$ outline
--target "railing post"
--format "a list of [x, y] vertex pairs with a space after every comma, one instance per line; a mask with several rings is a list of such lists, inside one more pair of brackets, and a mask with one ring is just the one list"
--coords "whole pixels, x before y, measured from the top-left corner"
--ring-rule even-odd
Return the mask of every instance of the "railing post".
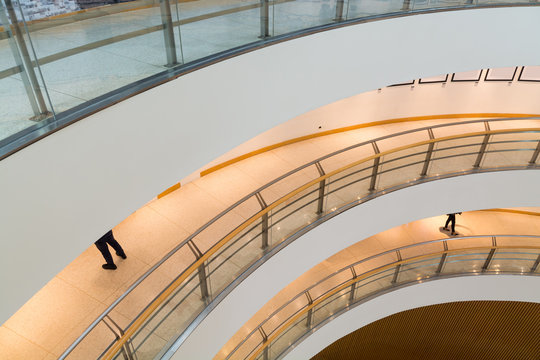
[[[435, 142], [429, 143], [425, 161], [423, 167], [422, 171], [420, 175], [422, 176], [426, 176], [427, 174], [428, 169], [429, 165], [432, 155], [435, 143], [433, 143]], [[434, 135], [432, 130], [430, 127], [428, 130], [429, 137], [432, 141], [434, 139]]]
[[448, 247], [447, 242], [446, 240], [443, 241], [444, 251], [445, 251], [441, 257], [441, 260], [435, 273], [438, 275], [441, 273], [445, 263], [447, 256]]
[[337, 21], [341, 21], [343, 20], [343, 16], [344, 0], [337, 0], [336, 3], [336, 15], [334, 20]]
[[[268, 212], [266, 212], [266, 213], [262, 215], [261, 224], [262, 228], [261, 232], [262, 242], [261, 249], [266, 249], [267, 248], [269, 244], [268, 237], [269, 229], [268, 216]], [[256, 193], [255, 195], [261, 207], [261, 211], [267, 208], [267, 205], [262, 196], [260, 193]]]
[[[391, 284], [395, 284], [397, 281], [399, 275], [400, 267], [401, 269], [401, 264], [398, 264], [396, 267], [393, 278], [391, 282]], [[396, 253], [398, 261], [402, 261], [402, 259], [401, 254], [399, 250], [396, 250]]]
[[[355, 280], [351, 285], [351, 288], [349, 298], [349, 304], [352, 304], [354, 300], [355, 296], [356, 287], [357, 283]], [[357, 275], [353, 265], [350, 268], [352, 274], [352, 278], [353, 280], [357, 278]]]
[[13, 29], [16, 45], [9, 41], [14, 59], [20, 70], [22, 80], [31, 106], [33, 111], [34, 115], [30, 120], [39, 121], [51, 115], [45, 103], [41, 90], [27, 46], [19, 26], [19, 22], [11, 0], [4, 0], [6, 5], [6, 10], [11, 20], [11, 24], [4, 11], [1, 1], [0, 2], [0, 19], [9, 36], [10, 28]]
[[403, 5], [401, 9], [401, 10], [405, 11], [410, 10], [410, 0], [405, 0], [403, 1]]
[[496, 245], [497, 247], [496, 241], [496, 237], [493, 236], [492, 239], [492, 246], [493, 246], [488, 255], [484, 264], [482, 268], [482, 272], [488, 271], [487, 270], [496, 250]]
[[[326, 182], [326, 178], [319, 182], [319, 193], [317, 209], [316, 214], [320, 215], [321, 214], [323, 213], [324, 191]], [[320, 163], [318, 161], [315, 165], [321, 177], [325, 175], [325, 173]]]
[[[268, 340], [268, 337], [261, 325], [258, 329], [263, 341], [262, 342], [263, 346]], [[265, 346], [263, 350], [263, 360], [268, 360], [269, 358], [269, 346]]]
[[[311, 328], [312, 324], [313, 314], [313, 310], [311, 307], [308, 311], [306, 323], [306, 327], [309, 328]], [[307, 298], [308, 302], [308, 306], [312, 305], [313, 303], [313, 301], [310, 295], [309, 291], [306, 291], [305, 294]]]
[[[379, 156], [374, 159], [374, 163], [373, 168], [369, 190], [370, 191], [374, 191], [375, 189], [376, 179], [377, 177], [378, 169], [380, 162], [380, 158]], [[375, 141], [373, 141], [372, 144], [375, 154], [379, 154], [380, 152], [378, 147]]]
[[[124, 335], [124, 332], [122, 328], [107, 315], [105, 316], [102, 321], [113, 333], [117, 341]], [[134, 354], [134, 350], [130, 349], [130, 348], [127, 342], [122, 345], [121, 352], [124, 359], [125, 360], [135, 360]], [[113, 325], [114, 326], [109, 325], [105, 320], [105, 318], [107, 318]], [[113, 326], [118, 330], [118, 334], [113, 328]]]
[[[206, 271], [204, 263], [198, 267], [198, 274], [200, 286], [201, 293], [201, 297], [203, 301], [207, 301], [209, 297], [209, 293], [207, 279]], [[194, 254], [197, 260], [201, 258], [203, 254], [198, 248], [192, 240], [187, 241], [188, 246]]]
[[269, 0], [260, 0], [260, 38], [264, 39], [270, 36], [269, 29]]
[[[475, 168], [481, 167], [480, 166], [480, 164], [482, 160], [489, 141], [490, 135], [491, 134], [486, 134], [481, 145], [477, 158], [473, 166]], [[490, 129], [489, 123], [486, 120], [484, 123], [486, 131], [489, 131]]]
[[538, 267], [538, 266], [540, 263], [540, 253], [530, 270], [531, 273], [534, 273]]
[[536, 149], [533, 154], [530, 161], [529, 162], [530, 165], [534, 165], [536, 162], [540, 153], [540, 140], [537, 145]]
[[176, 48], [173, 27], [171, 9], [170, 4], [170, 0], [160, 0], [160, 8], [163, 28], [164, 42], [166, 52], [167, 62], [166, 66], [172, 67], [177, 64]]

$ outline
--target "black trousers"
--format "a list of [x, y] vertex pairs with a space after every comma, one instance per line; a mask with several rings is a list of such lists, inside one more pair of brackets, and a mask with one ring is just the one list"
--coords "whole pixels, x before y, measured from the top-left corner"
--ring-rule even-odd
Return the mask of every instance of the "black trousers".
[[110, 245], [116, 252], [120, 256], [126, 256], [121, 246], [116, 240], [113, 235], [112, 230], [108, 231], [108, 232], [95, 242], [95, 244], [98, 249], [102, 254], [107, 264], [114, 264], [112, 256], [109, 250], [108, 245]]
[[443, 227], [447, 228], [449, 223], [451, 222], [451, 230], [454, 234], [455, 230], [456, 218], [456, 214], [447, 214], [448, 218], [446, 221], [445, 226]]

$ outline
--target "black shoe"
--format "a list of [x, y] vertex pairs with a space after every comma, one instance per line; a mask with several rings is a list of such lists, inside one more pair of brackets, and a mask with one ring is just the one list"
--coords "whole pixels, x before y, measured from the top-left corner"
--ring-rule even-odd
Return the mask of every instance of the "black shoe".
[[119, 254], [121, 253], [116, 252], [116, 255], [122, 258], [123, 259], [127, 259], [127, 257], [125, 253]]
[[446, 227], [441, 228], [446, 231], [448, 231], [450, 230]]
[[117, 268], [118, 267], [114, 264], [103, 264], [102, 267], [103, 269], [110, 270], [116, 270]]

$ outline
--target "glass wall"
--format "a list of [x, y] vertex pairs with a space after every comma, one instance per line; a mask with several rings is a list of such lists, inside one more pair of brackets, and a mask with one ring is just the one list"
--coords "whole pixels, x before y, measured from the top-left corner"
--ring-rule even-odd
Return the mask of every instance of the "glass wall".
[[370, 1], [344, 0], [139, 0], [0, 0], [0, 148], [25, 134], [40, 128], [66, 117], [70, 108], [89, 106], [99, 97], [156, 74], [178, 71], [187, 63], [244, 45], [260, 42], [266, 39], [300, 30], [347, 20], [383, 14], [404, 13], [418, 9], [463, 6], [467, 7], [476, 5], [469, 0], [438, 1], [410, 0], [376, 0]]

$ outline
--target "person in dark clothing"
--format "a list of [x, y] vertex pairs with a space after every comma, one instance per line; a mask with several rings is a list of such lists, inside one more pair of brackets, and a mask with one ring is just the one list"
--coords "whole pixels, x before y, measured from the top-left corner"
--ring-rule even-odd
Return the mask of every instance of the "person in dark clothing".
[[451, 235], [457, 235], [456, 231], [455, 233], [455, 228], [456, 220], [455, 218], [456, 214], [462, 215], [460, 214], [462, 214], [460, 211], [459, 213], [453, 213], [447, 214], [448, 217], [444, 226], [443, 229], [449, 231], [448, 226], [451, 221]]
[[127, 257], [124, 251], [120, 245], [116, 240], [113, 234], [111, 229], [109, 231], [94, 243], [103, 256], [106, 262], [107, 263], [102, 265], [102, 268], [108, 270], [114, 270], [118, 268], [114, 263], [112, 256], [109, 250], [108, 245], [109, 245], [116, 251], [116, 255], [120, 256], [121, 258], [126, 259]]

